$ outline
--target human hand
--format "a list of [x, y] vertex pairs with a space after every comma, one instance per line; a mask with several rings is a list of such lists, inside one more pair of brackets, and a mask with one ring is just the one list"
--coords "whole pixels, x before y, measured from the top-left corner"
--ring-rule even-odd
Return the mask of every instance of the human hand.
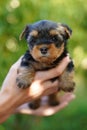
[[52, 106], [54, 107], [48, 105], [47, 102], [47, 97], [44, 97], [44, 98], [41, 103], [41, 105], [38, 109], [34, 110], [30, 109], [28, 104], [30, 103], [26, 103], [17, 108], [15, 112], [16, 113], [26, 114], [40, 116], [50, 116], [58, 112], [67, 106], [75, 97], [76, 96], [72, 93], [66, 93], [63, 95], [59, 97], [61, 98], [58, 98], [58, 100], [60, 103], [60, 104], [56, 106]]
[[[20, 64], [21, 60], [21, 58], [12, 66], [2, 86], [1, 90], [2, 98], [3, 98], [1, 102], [2, 102], [3, 105], [7, 106], [3, 108], [3, 112], [4, 111], [8, 110], [9, 112], [9, 113], [14, 110], [21, 105], [25, 103], [36, 99], [37, 98], [39, 98], [45, 95], [48, 95], [52, 93], [57, 91], [58, 89], [58, 80], [57, 80], [53, 82], [52, 83], [49, 79], [59, 76], [65, 69], [67, 65], [70, 61], [69, 56], [68, 56], [62, 60], [60, 64], [60, 65], [57, 66], [57, 67], [50, 70], [46, 71], [37, 72], [34, 78], [34, 80], [30, 87], [26, 89], [21, 89], [17, 87], [16, 80], [17, 74], [17, 70]], [[4, 101], [4, 104], [3, 102]]]

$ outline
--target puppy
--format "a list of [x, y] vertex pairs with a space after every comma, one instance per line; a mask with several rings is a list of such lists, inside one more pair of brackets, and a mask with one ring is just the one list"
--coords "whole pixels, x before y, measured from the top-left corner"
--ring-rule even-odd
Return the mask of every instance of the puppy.
[[[70, 37], [72, 33], [72, 31], [67, 25], [46, 20], [42, 20], [33, 24], [27, 25], [20, 36], [20, 38], [21, 40], [24, 36], [26, 40], [29, 48], [28, 49], [22, 59], [21, 64], [18, 70], [18, 75], [16, 81], [19, 88], [24, 89], [28, 87], [29, 87], [33, 80], [36, 71], [45, 70], [47, 70], [57, 66], [61, 61], [64, 57], [66, 57], [68, 53], [67, 46], [67, 42]], [[74, 90], [74, 88], [75, 84], [73, 80], [74, 74], [74, 66], [72, 60], [71, 60], [64, 72], [58, 77], [54, 77], [56, 78], [52, 79], [51, 78], [52, 82], [58, 78], [58, 79], [60, 83], [58, 86], [58, 89], [66, 92], [70, 92]], [[57, 97], [57, 93], [49, 95], [49, 99], [48, 103], [53, 106], [58, 105], [59, 103]], [[30, 103], [30, 108], [33, 109], [37, 109], [40, 105], [40, 99], [35, 100]]]

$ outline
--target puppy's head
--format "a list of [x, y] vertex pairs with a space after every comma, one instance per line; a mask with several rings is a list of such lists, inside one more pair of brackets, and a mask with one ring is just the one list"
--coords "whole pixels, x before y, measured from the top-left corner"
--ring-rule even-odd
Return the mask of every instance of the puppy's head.
[[42, 62], [47, 63], [51, 63], [57, 59], [59, 57], [60, 57], [64, 50], [67, 42], [66, 42], [70, 37], [72, 32], [70, 28], [66, 25], [60, 23], [56, 23], [51, 21], [45, 20], [41, 20], [43, 21], [40, 21], [30, 25], [27, 25], [20, 36], [20, 39], [22, 39], [22, 37], [25, 37], [26, 41], [27, 40], [30, 52], [32, 56], [35, 60], [44, 63]]

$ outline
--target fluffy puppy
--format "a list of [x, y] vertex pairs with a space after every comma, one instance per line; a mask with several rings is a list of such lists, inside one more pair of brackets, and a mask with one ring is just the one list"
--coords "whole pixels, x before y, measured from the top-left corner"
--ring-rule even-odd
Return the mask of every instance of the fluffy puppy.
[[[64, 57], [66, 57], [68, 53], [67, 46], [67, 42], [70, 37], [72, 33], [72, 31], [67, 25], [46, 20], [42, 20], [40, 21], [30, 25], [27, 25], [20, 36], [20, 38], [21, 40], [24, 36], [26, 40], [29, 48], [28, 49], [22, 59], [21, 64], [18, 70], [18, 76], [16, 80], [18, 87], [24, 89], [28, 87], [29, 87], [32, 82], [36, 71], [41, 70], [47, 70], [57, 66], [61, 61]], [[62, 90], [66, 92], [70, 92], [74, 90], [74, 88], [75, 84], [73, 80], [74, 74], [74, 66], [72, 60], [71, 60], [64, 72], [58, 77], [53, 78], [55, 79], [51, 79], [53, 83], [53, 81], [58, 78], [60, 85], [58, 86], [59, 90]], [[57, 105], [59, 103], [57, 97], [57, 93], [49, 95], [49, 104], [53, 106]], [[38, 100], [33, 101], [30, 103], [30, 107], [33, 109], [37, 109], [40, 105], [40, 99], [36, 99]]]

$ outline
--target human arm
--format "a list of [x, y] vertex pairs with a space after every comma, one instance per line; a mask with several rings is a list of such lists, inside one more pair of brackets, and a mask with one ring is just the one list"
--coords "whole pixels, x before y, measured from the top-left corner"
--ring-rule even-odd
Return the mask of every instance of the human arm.
[[[70, 61], [68, 56], [65, 58], [64, 58], [60, 65], [55, 68], [51, 69], [52, 70], [37, 72], [34, 78], [34, 80], [30, 87], [26, 89], [23, 89], [23, 90], [17, 87], [16, 83], [17, 71], [18, 68], [20, 64], [21, 60], [21, 58], [12, 66], [3, 83], [0, 93], [0, 122], [2, 122], [6, 120], [12, 113], [14, 113], [19, 106], [25, 103], [33, 100], [39, 97], [40, 97], [51, 94], [52, 93], [57, 91], [58, 87], [58, 83], [57, 79], [55, 82], [50, 82], [52, 81], [48, 80], [54, 77], [59, 76], [64, 70], [69, 62]], [[37, 115], [41, 112], [38, 109], [38, 113], [37, 112], [36, 110], [36, 113], [34, 112], [32, 113], [31, 111], [31, 114], [34, 114]], [[43, 108], [43, 112], [44, 110], [46, 108]], [[43, 116], [46, 114], [42, 114]], [[54, 112], [55, 113], [57, 110]]]

